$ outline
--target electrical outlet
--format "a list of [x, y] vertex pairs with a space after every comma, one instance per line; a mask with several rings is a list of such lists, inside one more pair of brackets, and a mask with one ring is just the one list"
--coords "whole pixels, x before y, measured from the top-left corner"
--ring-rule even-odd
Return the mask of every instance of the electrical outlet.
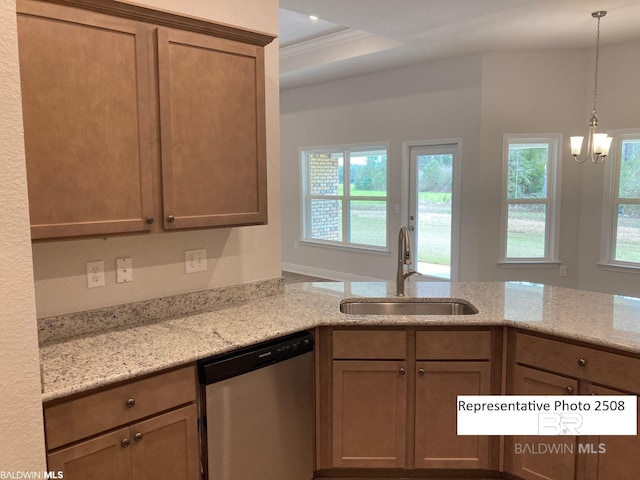
[[560, 265], [559, 270], [559, 276], [561, 276], [563, 277], [567, 275], [567, 269], [566, 265]]
[[133, 274], [132, 259], [131, 257], [116, 259], [116, 283], [127, 283], [132, 282], [133, 278]]
[[99, 261], [86, 262], [87, 284], [88, 288], [102, 287], [105, 286], [104, 267], [104, 261]]
[[197, 249], [185, 251], [185, 274], [193, 273], [207, 270], [206, 249]]

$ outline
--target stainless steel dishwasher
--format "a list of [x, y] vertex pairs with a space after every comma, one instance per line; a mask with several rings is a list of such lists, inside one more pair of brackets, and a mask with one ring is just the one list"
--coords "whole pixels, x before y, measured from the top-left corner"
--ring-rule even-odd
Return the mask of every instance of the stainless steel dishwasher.
[[210, 480], [310, 480], [313, 476], [313, 335], [309, 332], [301, 332], [199, 362], [199, 374], [202, 387], [203, 425], [202, 437], [205, 469]]

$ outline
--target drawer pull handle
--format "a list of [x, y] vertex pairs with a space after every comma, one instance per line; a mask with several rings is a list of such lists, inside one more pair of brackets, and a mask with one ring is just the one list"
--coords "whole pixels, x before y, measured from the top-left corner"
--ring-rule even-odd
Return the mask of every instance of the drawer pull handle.
[[587, 362], [584, 358], [580, 358], [577, 363], [578, 363], [579, 366], [582, 367], [586, 366]]
[[130, 440], [127, 438], [126, 438], [122, 440], [121, 441], [120, 443], [123, 448], [127, 448], [130, 444]]
[[420, 368], [418, 371], [418, 373], [420, 376], [424, 376], [426, 372], [425, 371], [423, 368]]
[[125, 402], [127, 407], [130, 408], [134, 407], [136, 403], [134, 399], [132, 398], [130, 398]]
[[138, 442], [142, 441], [143, 437], [143, 434], [140, 432], [139, 432], [134, 435], [134, 439], [137, 443]]
[[406, 372], [405, 368], [400, 368], [399, 370], [399, 374], [401, 375], [405, 375]]
[[175, 221], [175, 217], [174, 215], [170, 215], [167, 217], [167, 221], [170, 223], [173, 223]]
[[565, 392], [569, 394], [572, 394], [573, 392], [573, 387], [569, 386], [568, 385], [565, 389]]

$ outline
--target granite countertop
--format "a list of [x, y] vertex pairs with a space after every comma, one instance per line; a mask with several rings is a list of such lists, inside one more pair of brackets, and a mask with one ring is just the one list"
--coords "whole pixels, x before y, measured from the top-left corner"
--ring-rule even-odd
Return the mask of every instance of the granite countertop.
[[406, 326], [411, 325], [422, 326], [445, 325], [476, 326], [507, 325], [638, 354], [640, 350], [640, 299], [522, 282], [476, 282], [472, 283], [409, 281], [407, 285], [407, 297], [428, 297], [466, 299], [479, 310], [479, 314], [452, 316], [448, 315], [364, 316], [339, 313], [339, 302], [346, 297], [394, 297], [394, 285], [383, 282], [320, 282], [289, 285], [275, 294], [252, 299], [250, 294], [236, 303], [229, 302], [203, 312], [190, 314], [176, 314], [161, 321], [126, 326], [42, 345], [40, 349], [43, 401], [45, 402], [187, 363], [286, 334], [323, 325], [344, 326]]

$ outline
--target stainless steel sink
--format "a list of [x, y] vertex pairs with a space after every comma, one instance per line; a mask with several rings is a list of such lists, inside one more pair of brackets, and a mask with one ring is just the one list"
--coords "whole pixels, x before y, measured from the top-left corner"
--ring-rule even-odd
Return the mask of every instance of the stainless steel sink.
[[443, 299], [421, 298], [402, 297], [398, 298], [359, 298], [342, 300], [340, 304], [340, 310], [342, 313], [355, 315], [466, 315], [479, 313], [477, 309], [467, 301], [458, 299]]

